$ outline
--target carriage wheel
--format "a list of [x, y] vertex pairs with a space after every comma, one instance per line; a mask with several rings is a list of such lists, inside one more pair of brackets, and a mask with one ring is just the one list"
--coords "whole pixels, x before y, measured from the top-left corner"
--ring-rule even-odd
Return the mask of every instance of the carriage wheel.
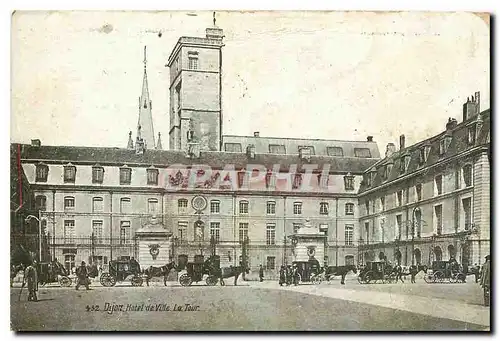
[[134, 276], [133, 278], [132, 276], [131, 282], [132, 286], [138, 287], [136, 286], [142, 286], [143, 282], [143, 279], [139, 276]]
[[103, 286], [107, 287], [111, 287], [115, 285], [116, 283], [116, 278], [111, 275], [112, 274], [107, 273], [103, 273], [100, 278], [100, 282]]
[[363, 283], [363, 280], [360, 274], [359, 276], [357, 276], [358, 283], [361, 284]]
[[300, 274], [301, 273], [297, 274], [298, 278], [298, 282], [297, 280], [298, 284], [302, 284], [302, 278]]
[[439, 271], [435, 273], [433, 278], [433, 282], [436, 283], [436, 282], [441, 283], [444, 281], [444, 274], [441, 272]]
[[72, 283], [72, 280], [66, 276], [62, 276], [59, 281], [59, 282], [62, 288], [63, 287], [70, 287]]
[[370, 272], [366, 273], [363, 279], [365, 284], [369, 284], [372, 280], [374, 278], [373, 273], [372, 271], [368, 271]]
[[180, 284], [183, 286], [189, 286], [191, 285], [193, 281], [191, 277], [189, 275], [185, 274], [183, 274], [179, 279]]
[[313, 276], [311, 279], [313, 284], [317, 285], [321, 284], [322, 281], [321, 276]]
[[213, 276], [209, 275], [206, 279], [206, 284], [209, 286], [214, 286], [216, 285], [218, 280], [216, 276]]
[[465, 274], [460, 272], [456, 276], [456, 283], [465, 283], [466, 281], [466, 276]]
[[433, 276], [428, 274], [425, 274], [424, 277], [424, 281], [427, 283], [433, 283]]

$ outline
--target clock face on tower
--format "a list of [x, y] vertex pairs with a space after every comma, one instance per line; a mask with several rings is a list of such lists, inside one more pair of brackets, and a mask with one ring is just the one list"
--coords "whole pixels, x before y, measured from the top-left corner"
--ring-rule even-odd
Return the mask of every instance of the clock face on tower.
[[201, 211], [205, 209], [207, 206], [207, 201], [205, 197], [201, 196], [195, 196], [192, 200], [192, 205], [193, 209], [197, 211]]

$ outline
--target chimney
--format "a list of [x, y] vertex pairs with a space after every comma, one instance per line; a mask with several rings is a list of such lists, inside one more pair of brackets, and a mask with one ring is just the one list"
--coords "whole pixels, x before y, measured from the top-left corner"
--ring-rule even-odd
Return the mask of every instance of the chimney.
[[251, 158], [252, 159], [256, 158], [255, 157], [255, 146], [253, 144], [249, 144], [251, 145], [248, 145], [246, 151], [247, 157]]
[[447, 131], [455, 129], [458, 123], [456, 119], [450, 117], [448, 120], [448, 121], [446, 125], [446, 129]]
[[471, 96], [471, 98], [467, 97], [467, 102], [463, 104], [463, 121], [465, 121], [478, 114], [479, 112], [480, 107], [479, 103], [480, 97], [480, 93], [476, 91], [475, 96]]
[[35, 147], [40, 147], [41, 145], [41, 140], [39, 139], [32, 139], [31, 141], [31, 145]]
[[367, 136], [367, 142], [373, 142], [373, 136]]
[[401, 135], [400, 136], [400, 150], [404, 149], [405, 147], [405, 135], [403, 134]]
[[480, 92], [478, 91], [479, 92], [475, 92], [475, 98], [476, 110], [476, 114], [479, 114], [480, 112]]
[[396, 151], [396, 147], [395, 147], [394, 143], [388, 143], [386, 148], [385, 157], [387, 158], [391, 156]]
[[260, 137], [260, 133], [257, 131], [258, 132], [254, 132], [254, 137]]

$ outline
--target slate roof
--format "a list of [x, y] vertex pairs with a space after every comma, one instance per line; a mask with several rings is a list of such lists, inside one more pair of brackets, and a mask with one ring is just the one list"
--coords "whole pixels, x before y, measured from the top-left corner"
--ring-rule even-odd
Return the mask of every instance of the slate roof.
[[145, 166], [166, 167], [174, 164], [191, 165], [196, 164], [207, 165], [215, 169], [222, 169], [228, 165], [233, 164], [236, 170], [246, 168], [248, 164], [264, 165], [267, 169], [272, 169], [274, 165], [279, 164], [281, 171], [287, 171], [291, 165], [296, 165], [301, 170], [301, 165], [316, 164], [320, 170], [326, 164], [330, 164], [330, 172], [336, 172], [360, 174], [380, 159], [373, 158], [363, 158], [316, 156], [311, 156], [310, 161], [302, 160], [296, 155], [255, 154], [255, 158], [251, 158], [245, 153], [235, 153], [210, 151], [202, 152], [199, 158], [189, 158], [183, 151], [165, 150], [146, 150], [144, 154], [136, 154], [135, 150], [120, 148], [88, 147], [60, 146], [36, 146], [24, 144], [22, 148], [22, 158], [24, 162], [66, 163], [70, 162], [74, 164], [95, 164], [120, 166], [126, 164], [130, 166]]
[[[394, 180], [400, 177], [406, 176], [416, 171], [457, 155], [476, 146], [490, 143], [490, 110], [489, 109], [480, 113], [483, 120], [483, 126], [477, 137], [476, 135], [477, 144], [469, 145], [467, 141], [468, 137], [468, 125], [477, 120], [479, 115], [475, 115], [459, 124], [451, 131], [452, 139], [447, 151], [444, 155], [439, 155], [439, 145], [441, 140], [447, 132], [446, 130], [439, 134], [408, 147], [394, 152], [391, 156], [381, 159], [370, 167], [365, 170], [365, 178], [362, 182], [358, 193], [362, 193]], [[420, 150], [425, 145], [431, 146], [427, 161], [423, 164], [419, 166], [420, 158]], [[400, 166], [403, 155], [410, 155], [411, 158], [407, 170], [403, 173], [400, 172]], [[367, 186], [366, 178], [374, 168], [377, 172], [372, 186]], [[385, 167], [388, 163], [393, 163], [393, 168], [387, 179], [383, 178]]]

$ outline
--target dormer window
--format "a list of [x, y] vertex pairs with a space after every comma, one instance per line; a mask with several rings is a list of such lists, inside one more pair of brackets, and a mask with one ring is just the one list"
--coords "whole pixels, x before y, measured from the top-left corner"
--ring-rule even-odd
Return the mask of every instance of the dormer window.
[[476, 129], [475, 125], [473, 125], [468, 127], [467, 140], [468, 144], [471, 145], [475, 143], [476, 137]]
[[376, 169], [372, 169], [368, 174], [367, 179], [367, 184], [369, 187], [374, 185], [375, 179], [377, 173]]
[[348, 173], [348, 174], [344, 176], [344, 184], [345, 190], [354, 190], [354, 176], [350, 173]]
[[152, 167], [147, 169], [147, 184], [150, 185], [156, 185], [158, 184], [158, 180], [159, 170], [155, 168]]
[[405, 155], [401, 158], [400, 163], [400, 172], [401, 174], [405, 173], [408, 169], [409, 164], [411, 159], [411, 156], [409, 155]]
[[452, 138], [452, 136], [450, 135], [446, 135], [442, 140], [441, 138], [440, 145], [440, 155], [442, 155], [446, 153], [451, 142]]
[[46, 164], [41, 163], [36, 165], [36, 181], [39, 182], [47, 182], [49, 168], [48, 167]]
[[384, 173], [384, 179], [387, 180], [389, 178], [393, 168], [393, 163], [389, 163], [385, 166]]
[[299, 189], [302, 183], [302, 175], [300, 173], [296, 173], [295, 175], [294, 173], [294, 178], [292, 188], [294, 189]]
[[104, 168], [98, 165], [96, 165], [92, 167], [92, 183], [103, 183], [104, 169]]
[[64, 183], [73, 183], [75, 182], [76, 174], [76, 167], [73, 165], [69, 164], [65, 166], [64, 167]]
[[306, 154], [308, 151], [309, 155], [315, 155], [315, 151], [314, 146], [299, 146], [298, 148], [299, 154], [301, 150], [306, 149], [307, 149]]
[[120, 168], [120, 185], [126, 185], [131, 183], [131, 173], [132, 169], [127, 166], [124, 166]]

